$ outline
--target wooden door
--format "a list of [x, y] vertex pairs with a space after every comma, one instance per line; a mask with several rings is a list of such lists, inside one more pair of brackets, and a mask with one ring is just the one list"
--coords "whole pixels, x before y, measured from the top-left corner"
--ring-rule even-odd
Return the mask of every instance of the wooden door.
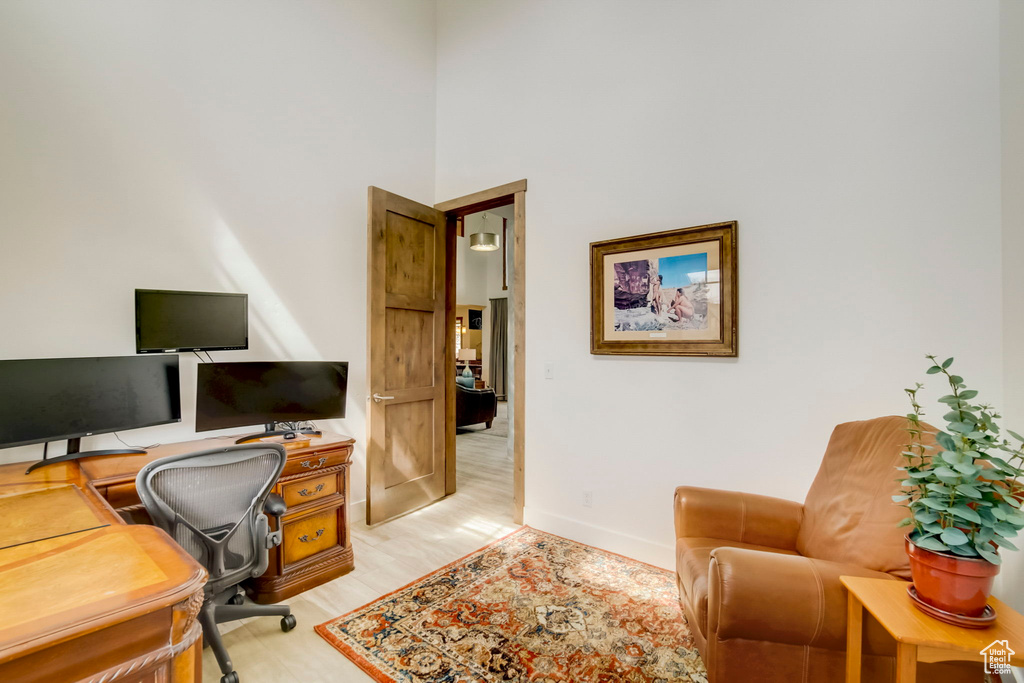
[[446, 338], [446, 275], [445, 218], [443, 212], [370, 186], [368, 217], [368, 388], [367, 507], [367, 524], [376, 524], [435, 501], [445, 495], [445, 413], [446, 381], [455, 381], [445, 375]]

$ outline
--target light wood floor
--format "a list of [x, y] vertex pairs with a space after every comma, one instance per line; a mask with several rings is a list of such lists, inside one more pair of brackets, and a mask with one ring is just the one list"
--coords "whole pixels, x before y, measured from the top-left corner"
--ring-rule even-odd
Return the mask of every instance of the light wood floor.
[[[457, 435], [457, 494], [394, 521], [369, 528], [361, 520], [352, 524], [355, 569], [345, 576], [287, 600], [299, 623], [294, 631], [283, 633], [275, 616], [221, 625], [224, 641], [242, 683], [308, 683], [312, 681], [344, 681], [363, 682], [373, 680], [313, 632], [313, 627], [372, 601], [415, 580], [517, 529], [512, 520], [512, 462], [507, 453], [506, 439], [478, 432]], [[203, 678], [205, 683], [216, 683], [222, 676], [210, 649], [203, 651]]]

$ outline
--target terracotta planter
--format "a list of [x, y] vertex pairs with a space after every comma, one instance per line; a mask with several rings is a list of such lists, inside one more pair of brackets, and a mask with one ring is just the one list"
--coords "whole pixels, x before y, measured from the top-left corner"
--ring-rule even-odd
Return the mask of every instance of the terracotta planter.
[[973, 617], [981, 616], [991, 592], [994, 577], [999, 573], [999, 566], [979, 558], [970, 558], [935, 552], [918, 547], [907, 536], [905, 540], [914, 586], [920, 598], [929, 605], [949, 613]]

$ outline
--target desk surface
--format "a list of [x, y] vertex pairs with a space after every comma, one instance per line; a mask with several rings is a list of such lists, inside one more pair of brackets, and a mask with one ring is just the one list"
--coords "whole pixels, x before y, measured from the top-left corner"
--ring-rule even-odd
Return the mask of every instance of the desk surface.
[[[0, 524], [16, 522], [0, 533], [0, 670], [32, 666], [24, 662], [54, 661], [86, 639], [105, 638], [110, 631], [137, 641], [136, 623], [200, 596], [207, 572], [163, 531], [148, 525], [127, 525], [97, 489], [134, 488], [135, 475], [149, 462], [168, 455], [233, 446], [236, 435], [163, 445], [144, 454], [104, 456], [52, 464], [25, 475], [26, 462], [0, 466]], [[289, 460], [332, 452], [353, 442], [350, 437], [327, 433], [302, 448], [289, 449]], [[119, 643], [109, 643], [109, 647], [116, 651]], [[166, 647], [168, 635], [161, 635]]]
[[[106, 456], [83, 459], [79, 461], [82, 470], [89, 480], [96, 482], [133, 481], [140, 470], [149, 463], [157, 459], [171, 455], [234, 446], [235, 440], [241, 436], [237, 434], [160, 445], [143, 454]], [[354, 445], [354, 440], [348, 436], [325, 431], [321, 437], [310, 437], [309, 446], [295, 449], [289, 448], [287, 442], [282, 442], [288, 450], [289, 455], [312, 455], [325, 446], [336, 448], [340, 445]], [[43, 472], [48, 468], [42, 468], [36, 472]], [[250, 446], [259, 442], [250, 442]]]
[[[0, 544], [0, 550], [19, 545], [108, 526], [109, 522], [98, 506], [90, 503], [84, 493], [76, 486], [70, 484], [62, 487], [49, 488], [6, 496], [0, 496]], [[59, 515], [54, 515], [54, 511], [59, 511]]]
[[[164, 532], [154, 527], [127, 525], [92, 488], [75, 461], [48, 466], [25, 475], [25, 463], [0, 466], [0, 505], [7, 519], [18, 518], [20, 533], [43, 538], [0, 549], [0, 664], [179, 603], [202, 589], [207, 573]], [[106, 526], [97, 529], [66, 533], [90, 519]], [[41, 502], [78, 499], [82, 505], [47, 505], [40, 509]]]
[[[897, 641], [910, 645], [962, 652], [977, 657], [981, 651], [996, 640], [1007, 640], [1013, 645], [1019, 643], [1024, 644], [1024, 616], [994, 597], [990, 597], [989, 604], [996, 610], [997, 620], [992, 627], [984, 629], [968, 629], [944, 623], [930, 617], [915, 607], [907, 592], [908, 582], [860, 577], [842, 576], [841, 581], [856, 597], [861, 603]], [[1015, 666], [1024, 666], [1024, 647], [1018, 647], [1019, 652], [1010, 659]]]

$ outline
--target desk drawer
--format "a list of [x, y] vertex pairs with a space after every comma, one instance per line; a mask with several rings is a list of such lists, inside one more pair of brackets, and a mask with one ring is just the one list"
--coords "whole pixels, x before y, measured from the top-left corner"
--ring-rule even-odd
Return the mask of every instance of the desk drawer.
[[106, 487], [105, 498], [113, 508], [118, 509], [135, 506], [141, 504], [141, 500], [136, 490], [134, 481], [129, 483], [119, 484], [113, 484]]
[[283, 546], [284, 562], [286, 566], [304, 559], [339, 544], [338, 508], [330, 508], [321, 512], [284, 523]]
[[338, 493], [338, 477], [344, 475], [340, 470], [320, 476], [312, 476], [282, 484], [282, 495], [289, 509]]
[[281, 476], [286, 477], [297, 475], [307, 475], [325, 469], [347, 463], [351, 452], [351, 447], [339, 449], [316, 451], [299, 455], [289, 454], [284, 470]]

